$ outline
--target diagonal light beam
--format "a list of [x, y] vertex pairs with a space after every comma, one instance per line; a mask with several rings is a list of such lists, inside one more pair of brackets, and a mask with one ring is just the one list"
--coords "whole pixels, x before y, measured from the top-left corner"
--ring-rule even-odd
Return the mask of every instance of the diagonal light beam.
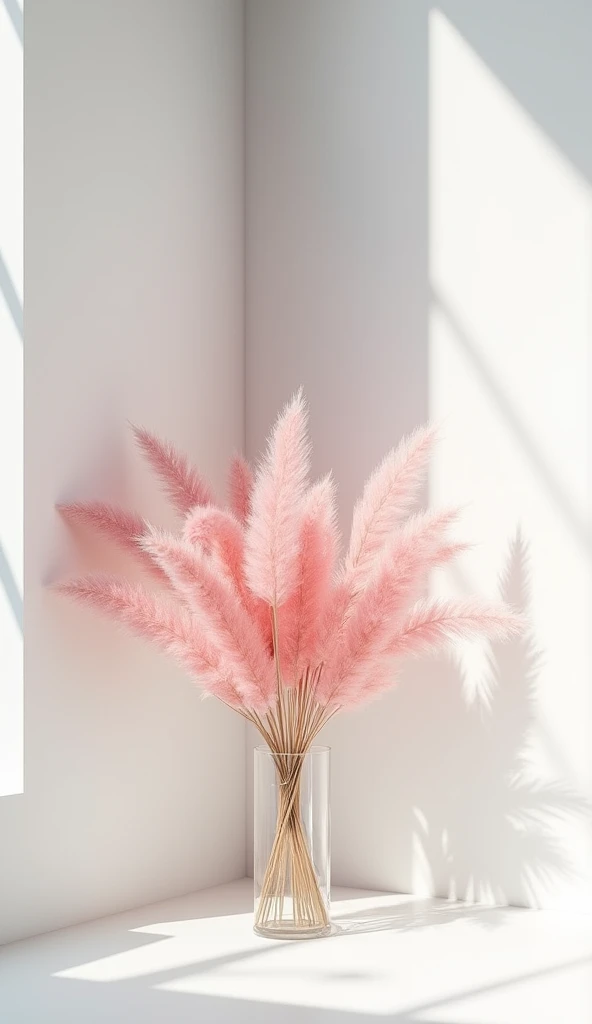
[[4, 6], [8, 16], [12, 24], [21, 46], [23, 45], [24, 34], [23, 21], [23, 12], [17, 0], [3, 0]]
[[23, 601], [7, 558], [1, 543], [0, 544], [0, 585], [4, 590], [16, 622], [21, 632], [23, 632]]
[[532, 466], [554, 504], [561, 513], [584, 552], [588, 558], [592, 556], [592, 535], [586, 522], [579, 517], [545, 457], [519, 416], [477, 351], [468, 331], [461, 322], [459, 317], [437, 290], [432, 287], [432, 302], [446, 320], [460, 346], [478, 375], [481, 382], [512, 430], [518, 443], [527, 456]]
[[0, 291], [4, 296], [7, 305], [22, 342], [23, 340], [23, 308], [13, 283], [7, 267], [0, 251]]

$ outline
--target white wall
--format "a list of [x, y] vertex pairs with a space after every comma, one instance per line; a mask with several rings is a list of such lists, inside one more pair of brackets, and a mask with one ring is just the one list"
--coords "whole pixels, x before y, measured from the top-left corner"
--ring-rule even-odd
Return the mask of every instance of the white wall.
[[456, 664], [443, 659], [408, 667], [397, 691], [365, 711], [336, 720], [326, 734], [334, 749], [334, 874], [335, 882], [526, 903], [566, 904], [590, 901], [590, 841], [583, 798], [592, 795], [589, 622], [591, 613], [589, 423], [590, 280], [592, 267], [591, 146], [587, 122], [592, 86], [586, 41], [591, 38], [591, 8], [584, 0], [511, 3], [446, 0], [436, 7], [412, 0], [248, 0], [247, 13], [247, 449], [254, 456], [279, 405], [301, 383], [309, 396], [317, 473], [333, 467], [341, 488], [341, 510], [347, 524], [355, 495], [378, 458], [408, 429], [430, 416], [443, 420], [444, 439], [429, 479], [432, 502], [468, 503], [464, 535], [482, 544], [433, 586], [444, 592], [500, 592], [526, 608], [532, 617], [534, 636], [483, 657], [470, 651]]
[[[47, 593], [44, 583], [83, 565], [104, 564], [105, 550], [83, 551], [83, 536], [68, 533], [52, 511], [55, 500], [99, 496], [134, 503], [158, 518], [165, 511], [125, 437], [125, 418], [147, 423], [187, 448], [219, 487], [226, 455], [243, 442], [243, 212], [246, 216], [247, 449], [254, 456], [279, 406], [300, 382], [310, 398], [317, 473], [333, 467], [340, 484], [344, 526], [366, 473], [401, 434], [429, 416], [445, 417], [445, 437], [429, 483], [432, 501], [470, 501], [465, 532], [483, 544], [434, 587], [495, 593], [503, 569], [507, 595], [530, 606], [535, 639], [494, 653], [490, 663], [465, 655], [460, 667], [441, 660], [412, 666], [387, 700], [334, 724], [327, 737], [334, 747], [334, 872], [336, 882], [526, 902], [582, 903], [589, 892], [590, 841], [581, 821], [582, 796], [591, 794], [588, 624], [590, 619], [589, 382], [592, 152], [587, 124], [592, 82], [587, 56], [590, 10], [584, 0], [510, 3], [444, 0], [433, 12], [420, 0], [247, 0], [247, 205], [243, 211], [243, 13], [239, 0], [126, 0], [126, 4], [28, 0], [26, 90], [26, 747], [24, 795], [0, 798], [0, 942], [241, 875], [244, 867], [244, 736], [240, 720], [198, 695], [167, 662]], [[483, 673], [490, 703], [469, 702]]]
[[23, 344], [22, 340], [23, 262], [23, 78], [22, 15], [18, 4], [12, 6], [0, 5], [0, 143], [2, 156], [0, 160], [0, 436], [11, 441], [0, 445], [0, 643], [0, 795], [23, 792], [23, 654], [22, 620], [23, 568]]
[[162, 504], [132, 455], [125, 418], [148, 425], [184, 446], [219, 486], [222, 464], [243, 439], [242, 206], [243, 184], [243, 11], [238, 0], [108, 0], [83, 4], [70, 0], [29, 0], [26, 11], [26, 354], [25, 795], [0, 798], [0, 942], [241, 876], [244, 870], [244, 734], [241, 721], [213, 702], [201, 702], [196, 690], [170, 664], [81, 609], [72, 608], [48, 592], [44, 584], [93, 560], [53, 513], [56, 500], [93, 497], [123, 500], [159, 515]]

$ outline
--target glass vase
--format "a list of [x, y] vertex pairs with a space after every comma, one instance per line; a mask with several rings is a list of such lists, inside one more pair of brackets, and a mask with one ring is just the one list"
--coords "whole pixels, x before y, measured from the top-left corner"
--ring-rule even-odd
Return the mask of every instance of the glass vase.
[[311, 747], [307, 753], [278, 753], [262, 746], [255, 749], [254, 779], [254, 839], [255, 931], [262, 936], [277, 938], [312, 938], [330, 934], [330, 747]]

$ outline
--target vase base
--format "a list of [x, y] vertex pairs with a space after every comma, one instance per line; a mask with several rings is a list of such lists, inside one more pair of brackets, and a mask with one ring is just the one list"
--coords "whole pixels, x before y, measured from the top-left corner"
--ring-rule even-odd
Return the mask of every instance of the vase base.
[[332, 931], [331, 924], [326, 924], [315, 927], [305, 927], [291, 926], [284, 922], [279, 922], [276, 924], [268, 924], [264, 926], [255, 924], [253, 928], [254, 932], [261, 937], [279, 940], [297, 940], [322, 938], [330, 935]]

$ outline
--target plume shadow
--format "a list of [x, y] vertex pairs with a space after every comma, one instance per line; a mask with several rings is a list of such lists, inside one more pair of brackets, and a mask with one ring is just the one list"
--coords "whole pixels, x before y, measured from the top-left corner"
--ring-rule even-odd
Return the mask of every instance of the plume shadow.
[[[334, 868], [335, 882], [397, 893], [413, 893], [447, 899], [446, 906], [422, 899], [407, 907], [396, 899], [369, 914], [346, 915], [338, 921], [342, 930], [416, 929], [471, 918], [477, 926], [496, 927], [504, 915], [481, 913], [481, 906], [540, 907], [560, 884], [574, 884], [581, 873], [571, 850], [572, 831], [582, 829], [591, 812], [588, 801], [564, 778], [543, 774], [535, 741], [540, 733], [538, 721], [539, 679], [543, 657], [528, 631], [507, 643], [493, 645], [478, 685], [458, 660], [437, 658], [407, 663], [398, 688], [364, 710], [330, 726], [334, 765], [333, 802]], [[528, 617], [530, 590], [527, 547], [519, 531], [511, 544], [500, 580], [501, 596]], [[371, 731], [374, 741], [363, 746], [363, 756], [351, 757], [352, 746]]]
[[[538, 679], [542, 658], [529, 631], [508, 643], [492, 645], [485, 674], [477, 688], [478, 697], [469, 704], [463, 695], [468, 681], [460, 665], [452, 661], [428, 663], [427, 671], [413, 667], [408, 685], [426, 687], [426, 726], [419, 745], [429, 766], [426, 771], [408, 769], [413, 778], [410, 790], [411, 820], [414, 851], [428, 870], [435, 893], [446, 897], [538, 908], [542, 894], [561, 881], [573, 881], [577, 873], [561, 829], [590, 814], [589, 803], [566, 782], [557, 778], [541, 778], [533, 756], [533, 739], [538, 699]], [[528, 617], [530, 590], [527, 547], [519, 531], [510, 547], [507, 563], [500, 579], [501, 597]], [[435, 786], [433, 766], [439, 767]]]
[[493, 929], [498, 927], [504, 922], [503, 909], [496, 906], [474, 905], [458, 900], [444, 900], [430, 897], [424, 898], [411, 897], [404, 904], [396, 901], [378, 906], [340, 913], [332, 913], [332, 937], [387, 931], [406, 932], [452, 924], [456, 922], [473, 922], [483, 927]]

